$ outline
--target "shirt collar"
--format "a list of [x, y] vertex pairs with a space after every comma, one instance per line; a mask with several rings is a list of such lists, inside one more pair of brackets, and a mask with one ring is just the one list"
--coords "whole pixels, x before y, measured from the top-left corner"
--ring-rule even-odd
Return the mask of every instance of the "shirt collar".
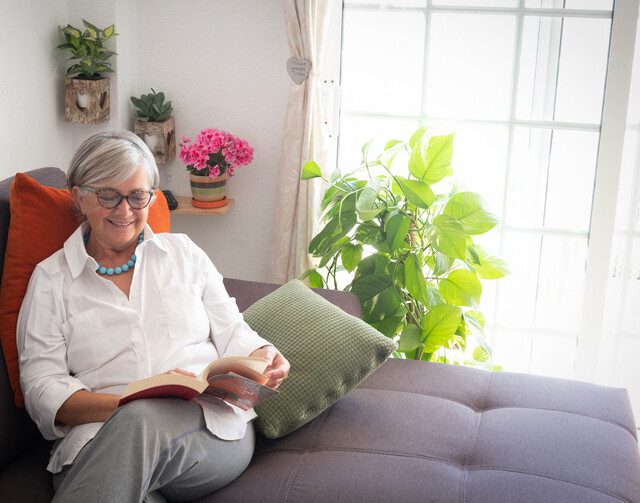
[[[88, 261], [93, 269], [97, 268], [97, 263], [94, 258], [88, 255], [83, 238], [89, 227], [88, 222], [83, 222], [65, 242], [63, 246], [65, 257], [69, 266], [71, 275], [75, 279], [80, 275]], [[152, 230], [148, 224], [145, 224], [144, 231], [144, 240], [139, 246], [141, 251], [149, 242], [166, 253], [167, 249], [165, 244]]]

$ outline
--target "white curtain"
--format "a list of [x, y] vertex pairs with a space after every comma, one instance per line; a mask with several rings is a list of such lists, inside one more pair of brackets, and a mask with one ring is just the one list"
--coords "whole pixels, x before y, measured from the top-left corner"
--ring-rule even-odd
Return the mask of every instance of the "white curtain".
[[319, 70], [331, 12], [337, 2], [330, 0], [283, 0], [286, 32], [291, 57], [310, 59], [312, 65], [309, 77], [299, 85], [291, 81], [282, 139], [280, 162], [278, 172], [278, 186], [275, 229], [270, 249], [268, 280], [280, 284], [297, 277], [311, 266], [311, 258], [306, 251], [315, 231], [321, 187], [317, 180], [304, 181], [300, 180], [302, 165], [310, 159], [323, 166], [326, 158], [326, 138], [321, 122], [321, 102]]

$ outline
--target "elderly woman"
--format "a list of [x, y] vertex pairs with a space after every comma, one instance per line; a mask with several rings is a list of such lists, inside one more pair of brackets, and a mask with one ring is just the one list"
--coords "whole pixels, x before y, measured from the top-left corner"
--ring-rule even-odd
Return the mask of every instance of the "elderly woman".
[[211, 361], [226, 355], [259, 356], [269, 360], [267, 385], [276, 388], [288, 374], [289, 364], [279, 352], [245, 323], [233, 299], [226, 293], [221, 276], [205, 253], [184, 234], [154, 234], [146, 222], [154, 191], [160, 182], [152, 153], [138, 137], [128, 132], [105, 132], [91, 137], [80, 146], [71, 162], [66, 181], [84, 221], [58, 252], [35, 267], [20, 313], [17, 336], [20, 356], [21, 383], [28, 411], [46, 439], [56, 439], [48, 467], [53, 474], [57, 501], [114, 501], [129, 502], [167, 498], [182, 502], [206, 495], [238, 477], [249, 464], [254, 449], [253, 410], [243, 411], [207, 395], [193, 401], [166, 398], [138, 400], [118, 408], [119, 397], [128, 383], [163, 372], [198, 373]]

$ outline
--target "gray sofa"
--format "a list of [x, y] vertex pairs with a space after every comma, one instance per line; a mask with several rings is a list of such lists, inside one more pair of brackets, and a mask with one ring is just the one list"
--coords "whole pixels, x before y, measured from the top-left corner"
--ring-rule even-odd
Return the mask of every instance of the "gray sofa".
[[[489, 502], [640, 502], [640, 461], [636, 430], [627, 391], [573, 381], [508, 373], [489, 373], [469, 368], [402, 360], [388, 360], [359, 386], [310, 423], [282, 439], [269, 440], [258, 435], [255, 457], [243, 476], [200, 502], [373, 502], [377, 501]], [[15, 408], [3, 361], [0, 356], [0, 501], [45, 502], [52, 498], [51, 479], [45, 470], [49, 448], [25, 412]], [[278, 286], [228, 279], [224, 283], [242, 310]], [[11, 180], [0, 181], [0, 274], [2, 270], [9, 218], [8, 195]], [[345, 292], [317, 291], [352, 314], [360, 314], [356, 298]], [[29, 173], [43, 184], [61, 187], [64, 181], [62, 172], [51, 167]]]

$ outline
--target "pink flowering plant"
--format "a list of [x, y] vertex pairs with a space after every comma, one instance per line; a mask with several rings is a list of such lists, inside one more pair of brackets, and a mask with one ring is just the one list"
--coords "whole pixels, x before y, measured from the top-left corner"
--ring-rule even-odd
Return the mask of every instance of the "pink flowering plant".
[[181, 136], [182, 143], [179, 156], [189, 172], [194, 175], [215, 178], [227, 173], [232, 177], [235, 169], [248, 164], [253, 160], [253, 149], [248, 142], [227, 132], [212, 128], [201, 130], [196, 137], [195, 141], [185, 136]]

